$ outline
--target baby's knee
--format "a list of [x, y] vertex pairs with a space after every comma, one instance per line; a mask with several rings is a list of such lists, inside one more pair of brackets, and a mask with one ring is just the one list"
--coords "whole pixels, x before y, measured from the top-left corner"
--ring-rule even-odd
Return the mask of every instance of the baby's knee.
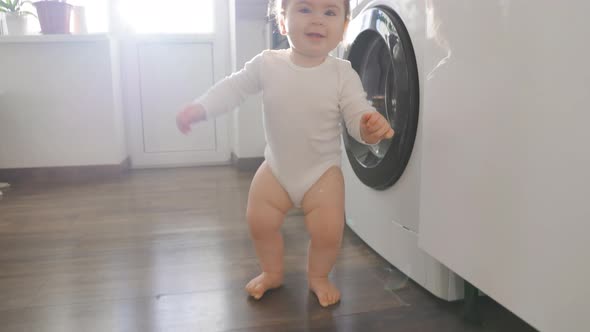
[[321, 232], [317, 232], [311, 235], [312, 240], [315, 245], [322, 247], [330, 248], [339, 247], [341, 244], [343, 231], [337, 228], [329, 228]]
[[271, 207], [258, 206], [256, 207], [248, 207], [246, 215], [247, 221], [249, 225], [250, 230], [253, 236], [258, 237], [262, 237], [270, 233], [275, 232], [279, 230], [282, 224], [284, 218], [284, 214]]

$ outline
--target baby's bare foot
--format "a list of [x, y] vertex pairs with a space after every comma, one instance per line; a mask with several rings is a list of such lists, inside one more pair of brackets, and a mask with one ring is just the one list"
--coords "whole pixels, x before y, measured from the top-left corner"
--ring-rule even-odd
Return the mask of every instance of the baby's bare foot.
[[318, 299], [320, 304], [324, 307], [337, 303], [340, 299], [340, 293], [338, 289], [331, 283], [327, 277], [323, 278], [309, 278], [309, 286], [311, 290], [315, 293]]
[[268, 290], [280, 287], [282, 284], [283, 279], [283, 275], [279, 273], [276, 274], [264, 272], [258, 276], [253, 279], [247, 284], [245, 288], [248, 293], [257, 300], [261, 298], [267, 290]]

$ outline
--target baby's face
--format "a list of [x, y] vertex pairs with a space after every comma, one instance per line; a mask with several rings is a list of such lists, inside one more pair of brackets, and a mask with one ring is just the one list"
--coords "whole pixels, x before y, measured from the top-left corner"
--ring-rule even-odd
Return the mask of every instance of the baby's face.
[[346, 16], [344, 4], [344, 0], [290, 0], [285, 8], [284, 17], [280, 22], [281, 33], [288, 36], [291, 47], [297, 52], [309, 57], [325, 57], [337, 46], [342, 39], [348, 22]]

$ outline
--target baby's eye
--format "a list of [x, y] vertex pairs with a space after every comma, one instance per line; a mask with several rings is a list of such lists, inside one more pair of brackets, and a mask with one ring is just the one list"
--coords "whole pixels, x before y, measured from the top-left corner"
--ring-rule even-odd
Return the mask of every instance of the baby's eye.
[[299, 9], [300, 14], [301, 13], [305, 13], [306, 14], [311, 12], [311, 10], [310, 9], [306, 7], [303, 7]]
[[325, 15], [328, 16], [335, 16], [337, 15], [335, 11], [331, 10], [329, 10], [325, 12]]

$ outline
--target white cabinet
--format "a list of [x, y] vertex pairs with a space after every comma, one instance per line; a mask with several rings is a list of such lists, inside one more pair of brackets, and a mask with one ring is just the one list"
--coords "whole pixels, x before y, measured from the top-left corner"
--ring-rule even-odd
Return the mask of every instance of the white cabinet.
[[0, 168], [23, 168], [120, 164], [127, 156], [123, 118], [120, 94], [118, 52], [115, 43], [105, 35], [72, 36], [67, 35], [43, 36], [0, 37], [0, 91], [4, 92], [0, 100]]

